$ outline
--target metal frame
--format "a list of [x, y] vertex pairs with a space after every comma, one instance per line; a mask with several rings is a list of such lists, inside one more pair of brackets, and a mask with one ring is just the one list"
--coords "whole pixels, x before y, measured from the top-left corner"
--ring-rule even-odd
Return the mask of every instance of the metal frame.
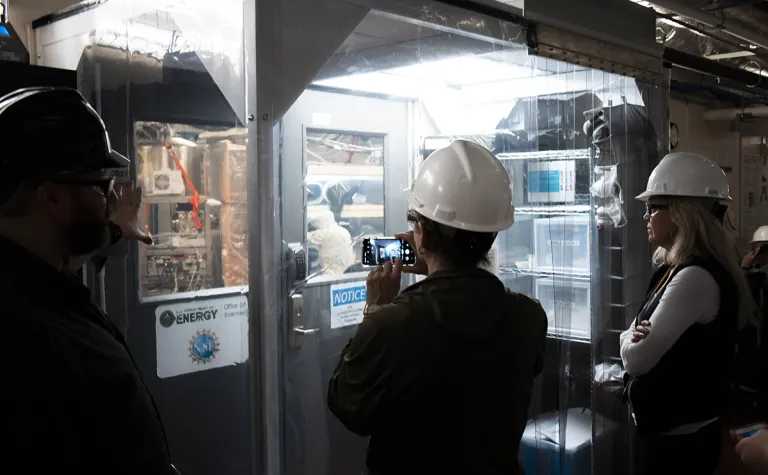
[[565, 62], [635, 78], [654, 85], [664, 86], [664, 79], [662, 71], [662, 59], [605, 42], [587, 37], [550, 26], [538, 24], [528, 30], [528, 44], [532, 54]]
[[[261, 308], [262, 300], [258, 296], [268, 283], [264, 275], [259, 272], [263, 261], [261, 240], [251, 238], [262, 228], [259, 210], [265, 198], [259, 196], [259, 179], [263, 165], [270, 167], [268, 154], [266, 164], [259, 163], [265, 159], [256, 151], [263, 146], [259, 136], [262, 122], [256, 122], [257, 106], [261, 106], [257, 87], [264, 87], [257, 83], [257, 62], [262, 61], [262, 55], [269, 51], [259, 52], [256, 47], [264, 43], [257, 40], [257, 31], [266, 31], [269, 35], [271, 22], [265, 18], [268, 11], [263, 2], [255, 0], [243, 0], [243, 30], [246, 97], [247, 137], [250, 145], [246, 150], [246, 166], [249, 171], [246, 186], [248, 208], [257, 212], [248, 213], [249, 238], [248, 242], [249, 262], [249, 353], [248, 368], [250, 376], [249, 389], [251, 405], [249, 412], [249, 418], [251, 422], [251, 452], [253, 473], [279, 473], [269, 469], [273, 461], [267, 459], [268, 448], [267, 443], [271, 432], [267, 432], [267, 423], [266, 416], [271, 403], [276, 400], [274, 391], [268, 394], [266, 382], [277, 382], [273, 376], [264, 374], [266, 351], [262, 351], [265, 331], [263, 322], [267, 313]], [[268, 147], [272, 144], [267, 140]]]
[[407, 18], [418, 24], [431, 28], [448, 32], [455, 31], [461, 31], [462, 35], [500, 45], [513, 46], [520, 46], [525, 38], [524, 33], [528, 26], [528, 22], [520, 17], [504, 10], [486, 6], [481, 6], [473, 2], [449, 0], [440, 1], [428, 0], [411, 1], [403, 0], [340, 0], [345, 2], [368, 8], [380, 14], [392, 17]]

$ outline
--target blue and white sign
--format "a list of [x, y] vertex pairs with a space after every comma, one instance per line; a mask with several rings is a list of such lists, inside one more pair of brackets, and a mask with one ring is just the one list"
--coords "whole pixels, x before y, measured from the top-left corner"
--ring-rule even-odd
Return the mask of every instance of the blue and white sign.
[[364, 281], [362, 282], [356, 282], [332, 285], [330, 290], [331, 304], [331, 313], [330, 324], [332, 329], [355, 325], [359, 324], [363, 318], [363, 313], [366, 301], [366, 285]]
[[156, 310], [157, 373], [159, 378], [165, 378], [242, 363], [248, 359], [248, 304], [247, 297], [243, 295], [159, 306]]

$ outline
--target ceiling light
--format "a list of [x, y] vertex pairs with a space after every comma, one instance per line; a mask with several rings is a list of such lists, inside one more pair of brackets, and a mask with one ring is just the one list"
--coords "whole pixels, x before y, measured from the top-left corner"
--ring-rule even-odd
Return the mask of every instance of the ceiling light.
[[710, 55], [705, 55], [704, 57], [711, 60], [717, 60], [732, 59], [746, 57], [754, 56], [755, 53], [748, 51], [735, 51], [735, 52], [712, 54]]

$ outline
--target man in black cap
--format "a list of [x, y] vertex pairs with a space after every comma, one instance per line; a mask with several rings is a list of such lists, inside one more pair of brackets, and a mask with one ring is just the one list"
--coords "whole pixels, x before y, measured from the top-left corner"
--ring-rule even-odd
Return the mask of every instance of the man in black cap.
[[89, 290], [69, 270], [121, 238], [152, 243], [137, 226], [141, 190], [122, 193], [114, 206], [108, 206], [108, 198], [114, 195], [113, 180], [105, 175], [108, 169], [129, 167], [129, 160], [111, 149], [103, 121], [76, 90], [57, 88], [33, 88], [20, 90], [0, 98], [0, 326], [4, 359], [1, 396], [2, 426], [9, 437], [0, 447], [0, 460], [15, 473], [141, 474], [149, 475], [174, 473], [164, 431], [155, 405], [119, 331], [91, 301]]

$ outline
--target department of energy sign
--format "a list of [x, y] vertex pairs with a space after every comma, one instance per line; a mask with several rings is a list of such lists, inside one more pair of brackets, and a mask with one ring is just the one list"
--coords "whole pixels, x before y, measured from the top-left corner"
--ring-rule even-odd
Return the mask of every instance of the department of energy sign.
[[236, 296], [159, 306], [155, 312], [156, 324], [157, 370], [158, 377], [165, 378], [242, 363], [248, 359], [248, 302], [245, 294]]

